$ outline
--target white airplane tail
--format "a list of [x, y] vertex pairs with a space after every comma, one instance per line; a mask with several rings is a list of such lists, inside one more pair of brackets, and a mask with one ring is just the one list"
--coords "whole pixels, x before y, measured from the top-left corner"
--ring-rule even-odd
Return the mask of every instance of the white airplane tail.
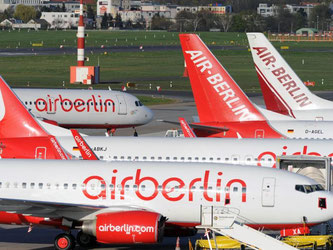
[[293, 111], [298, 110], [327, 109], [333, 109], [333, 103], [317, 96], [310, 92], [309, 90], [288, 64], [282, 57], [274, 47], [262, 33], [247, 33], [252, 55], [267, 109], [283, 114], [288, 115], [295, 118]]

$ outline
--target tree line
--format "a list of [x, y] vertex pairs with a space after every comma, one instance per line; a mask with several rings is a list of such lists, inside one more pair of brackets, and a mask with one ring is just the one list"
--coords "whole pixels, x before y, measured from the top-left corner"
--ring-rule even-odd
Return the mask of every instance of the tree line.
[[276, 16], [264, 17], [257, 13], [257, 11], [252, 9], [240, 11], [239, 13], [227, 13], [223, 15], [216, 15], [208, 11], [203, 10], [195, 13], [184, 11], [179, 12], [176, 17], [176, 23], [170, 22], [165, 18], [157, 16], [153, 17], [151, 28], [154, 29], [160, 29], [173, 30], [183, 32], [204, 31], [208, 31], [212, 29], [220, 29], [221, 31], [228, 32], [228, 31], [237, 32], [266, 31], [282, 33], [293, 33], [298, 29], [305, 27], [316, 28], [319, 30], [329, 30], [332, 20], [332, 14], [328, 4], [324, 3], [314, 7], [308, 16], [306, 12], [302, 9], [295, 13], [291, 13], [281, 5], [279, 5]]

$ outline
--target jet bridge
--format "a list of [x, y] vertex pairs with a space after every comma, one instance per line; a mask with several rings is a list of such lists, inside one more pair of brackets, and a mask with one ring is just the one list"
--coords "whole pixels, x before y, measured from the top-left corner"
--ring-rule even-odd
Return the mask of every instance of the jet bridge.
[[201, 206], [201, 225], [196, 228], [210, 229], [215, 234], [216, 233], [224, 235], [236, 240], [253, 249], [261, 249], [288, 250], [297, 249], [280, 241], [272, 237], [267, 235], [262, 232], [251, 228], [241, 223], [237, 222], [237, 218], [239, 217], [239, 210], [232, 208], [221, 207], [205, 206]]
[[313, 179], [323, 186], [326, 190], [331, 191], [332, 181], [332, 177], [331, 158], [327, 157], [318, 156], [296, 155], [285, 155], [281, 156], [277, 156], [276, 163], [276, 167], [282, 169], [306, 176]]

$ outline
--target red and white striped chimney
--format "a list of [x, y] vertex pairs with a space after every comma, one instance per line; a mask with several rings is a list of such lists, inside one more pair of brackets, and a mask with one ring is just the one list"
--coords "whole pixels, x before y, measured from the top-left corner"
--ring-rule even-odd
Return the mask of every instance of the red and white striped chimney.
[[85, 39], [84, 21], [83, 18], [83, 0], [80, 0], [80, 13], [78, 26], [77, 39], [77, 46], [78, 44], [77, 53], [77, 58], [78, 66], [84, 66], [84, 57]]

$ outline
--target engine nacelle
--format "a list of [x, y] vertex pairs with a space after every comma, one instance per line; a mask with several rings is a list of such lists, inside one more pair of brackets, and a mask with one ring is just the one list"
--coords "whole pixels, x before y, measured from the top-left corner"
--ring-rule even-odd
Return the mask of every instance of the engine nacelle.
[[164, 217], [157, 213], [145, 211], [124, 211], [122, 212], [114, 212], [99, 214], [97, 215], [95, 220], [83, 222], [82, 231], [87, 234], [95, 236], [98, 242], [110, 244], [122, 244], [145, 243], [157, 243], [161, 241], [163, 236], [164, 231], [165, 217]]

